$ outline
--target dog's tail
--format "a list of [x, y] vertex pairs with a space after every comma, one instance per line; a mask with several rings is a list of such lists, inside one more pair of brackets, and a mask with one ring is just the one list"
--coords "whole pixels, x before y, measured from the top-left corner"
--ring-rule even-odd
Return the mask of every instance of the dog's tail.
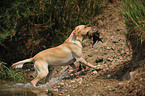
[[32, 62], [33, 60], [33, 58], [28, 58], [30, 59], [26, 59], [15, 63], [11, 66], [12, 70], [14, 68], [22, 68], [24, 63], [28, 62]]

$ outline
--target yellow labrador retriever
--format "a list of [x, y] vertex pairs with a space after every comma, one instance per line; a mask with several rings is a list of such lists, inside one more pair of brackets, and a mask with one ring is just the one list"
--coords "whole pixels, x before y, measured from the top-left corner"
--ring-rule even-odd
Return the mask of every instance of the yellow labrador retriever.
[[71, 34], [68, 39], [66, 39], [64, 43], [56, 47], [48, 49], [45, 50], [40, 52], [33, 57], [13, 64], [12, 67], [13, 68], [22, 68], [24, 63], [28, 62], [32, 62], [34, 63], [34, 67], [38, 73], [36, 78], [30, 82], [34, 86], [36, 86], [37, 82], [43, 78], [47, 76], [46, 81], [47, 81], [51, 74], [54, 66], [65, 65], [69, 65], [73, 68], [75, 69], [76, 68], [74, 64], [75, 61], [78, 61], [89, 67], [96, 69], [97, 69], [97, 67], [91, 64], [86, 62], [84, 58], [83, 60], [82, 53], [82, 43], [83, 37], [89, 34], [93, 34], [93, 31], [90, 31], [94, 29], [93, 27], [88, 27], [84, 25], [80, 25], [76, 27]]

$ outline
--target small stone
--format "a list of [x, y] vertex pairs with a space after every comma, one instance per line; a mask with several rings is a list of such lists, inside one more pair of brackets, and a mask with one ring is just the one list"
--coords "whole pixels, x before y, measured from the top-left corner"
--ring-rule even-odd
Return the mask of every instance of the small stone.
[[133, 79], [137, 76], [135, 76], [135, 71], [131, 71], [133, 72], [130, 72], [130, 76], [132, 80]]
[[114, 48], [112, 47], [108, 47], [105, 49], [110, 50], [114, 50]]
[[123, 50], [122, 49], [121, 54], [124, 54], [126, 52]]
[[129, 55], [129, 52], [127, 50], [126, 54]]
[[21, 86], [25, 84], [22, 83], [17, 83], [16, 86]]
[[69, 90], [64, 90], [64, 94], [65, 93]]
[[75, 81], [76, 80], [72, 80], [71, 83], [74, 83]]
[[112, 61], [115, 60], [111, 58], [107, 58], [107, 61]]
[[57, 88], [61, 88], [62, 87], [58, 85]]
[[53, 89], [53, 91], [58, 92], [58, 89]]
[[70, 85], [68, 85], [68, 87], [73, 87]]
[[92, 75], [94, 75], [98, 73], [97, 71], [93, 71]]
[[111, 76], [112, 75], [108, 74], [107, 77], [110, 78]]
[[80, 78], [78, 79], [75, 80], [80, 84], [82, 83], [82, 78]]
[[58, 83], [58, 85], [65, 85], [63, 84], [65, 83], [62, 82]]
[[122, 85], [125, 83], [120, 82], [117, 84]]
[[107, 50], [110, 50], [111, 48], [112, 47], [107, 47]]

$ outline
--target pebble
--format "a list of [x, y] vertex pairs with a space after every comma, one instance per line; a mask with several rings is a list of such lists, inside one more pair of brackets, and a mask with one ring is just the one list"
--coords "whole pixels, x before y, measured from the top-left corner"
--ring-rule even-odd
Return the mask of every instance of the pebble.
[[78, 79], [75, 80], [80, 84], [82, 83], [82, 78], [80, 78]]
[[73, 87], [70, 85], [68, 85], [68, 87]]
[[112, 61], [115, 60], [111, 58], [107, 58], [107, 61]]
[[97, 71], [93, 71], [92, 74], [92, 75], [96, 75], [98, 72]]
[[63, 84], [65, 83], [62, 82], [58, 83], [58, 85], [65, 85]]
[[108, 74], [107, 77], [110, 78], [111, 76], [111, 74]]
[[23, 86], [25, 84], [21, 83], [17, 83], [16, 86]]
[[75, 81], [76, 80], [71, 80], [71, 83], [74, 83]]
[[58, 92], [58, 91], [57, 87], [56, 89], [53, 89], [53, 91]]
[[58, 85], [57, 88], [61, 88], [62, 87]]
[[107, 50], [110, 50], [111, 48], [112, 47], [107, 47]]

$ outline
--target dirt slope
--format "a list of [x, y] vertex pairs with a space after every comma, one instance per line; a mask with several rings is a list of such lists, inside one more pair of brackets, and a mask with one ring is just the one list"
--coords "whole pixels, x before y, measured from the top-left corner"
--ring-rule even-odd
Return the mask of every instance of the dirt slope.
[[[52, 88], [52, 92], [47, 92], [47, 89], [44, 93], [48, 95], [52, 95], [57, 96], [57, 95], [78, 96], [120, 96], [141, 96], [145, 95], [145, 91], [144, 93], [145, 87], [145, 70], [144, 65], [145, 59], [140, 61], [136, 60], [132, 57], [133, 53], [132, 47], [130, 42], [126, 40], [126, 36], [127, 30], [123, 22], [122, 16], [120, 15], [119, 10], [121, 7], [121, 2], [116, 1], [112, 4], [108, 4], [106, 8], [104, 8], [102, 13], [96, 17], [95, 18], [94, 24], [100, 32], [101, 37], [103, 41], [103, 43], [99, 43], [96, 47], [92, 48], [90, 44], [91, 41], [87, 39], [83, 41], [83, 43], [84, 49], [83, 47], [84, 58], [89, 62], [97, 66], [101, 66], [104, 70], [96, 71], [90, 68], [81, 67], [79, 68], [83, 70], [79, 72], [75, 75], [69, 76], [65, 76], [62, 82], [53, 85]], [[55, 69], [54, 76], [56, 77], [60, 70], [57, 70], [63, 68], [64, 67], [58, 67]], [[80, 65], [78, 64], [76, 63], [76, 65]]]
[[[143, 66], [142, 67], [134, 71], [135, 70], [127, 70], [130, 68], [129, 64], [133, 64], [132, 59], [133, 50], [132, 49], [129, 40], [128, 42], [126, 38], [127, 28], [126, 30], [124, 23], [123, 25], [123, 20], [118, 10], [119, 10], [121, 6], [121, 2], [116, 2], [108, 5], [99, 16], [96, 17], [96, 20], [95, 25], [101, 33], [101, 37], [104, 43], [99, 43], [99, 46], [92, 48], [92, 47], [89, 40], [84, 40], [84, 50], [83, 48], [84, 57], [87, 61], [95, 65], [103, 67], [103, 70], [99, 71], [98, 72], [89, 68], [83, 70], [86, 70], [80, 74], [84, 74], [80, 76], [72, 76], [72, 78], [66, 78], [61, 82], [53, 86], [57, 91], [59, 95], [63, 95], [80, 96], [80, 95], [85, 96], [114, 96], [119, 95], [117, 96], [126, 95], [135, 95], [133, 96], [141, 95], [145, 94], [143, 91], [145, 87], [144, 86], [144, 81], [145, 81], [143, 77], [144, 75], [144, 64], [145, 60], [143, 60], [136, 64]], [[134, 83], [138, 83], [139, 84], [134, 85]], [[141, 73], [138, 73], [140, 69]]]

